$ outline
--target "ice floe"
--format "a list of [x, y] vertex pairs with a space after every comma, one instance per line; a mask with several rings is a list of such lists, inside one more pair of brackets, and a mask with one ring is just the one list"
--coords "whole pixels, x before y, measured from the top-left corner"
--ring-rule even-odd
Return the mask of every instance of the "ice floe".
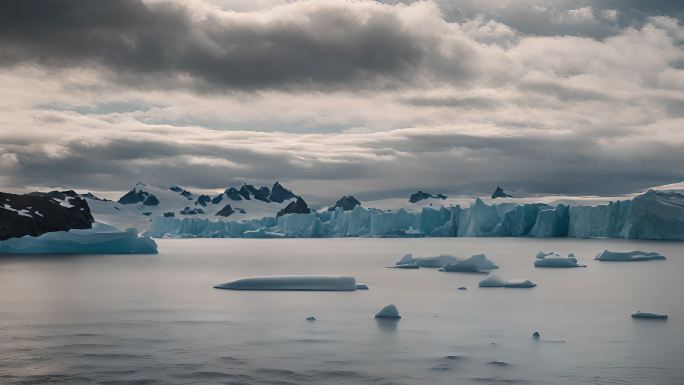
[[536, 284], [528, 280], [517, 280], [509, 281], [505, 280], [500, 277], [495, 275], [492, 275], [487, 278], [479, 282], [479, 287], [493, 287], [516, 288], [532, 288], [537, 286]]
[[534, 267], [553, 268], [565, 268], [582, 267], [586, 267], [586, 265], [579, 264], [574, 254], [570, 253], [567, 258], [562, 257], [554, 252], [546, 253], [541, 251], [536, 255], [536, 259], [534, 263]]
[[225, 283], [213, 286], [219, 289], [244, 290], [269, 290], [292, 291], [353, 291], [364, 285], [357, 285], [354, 277], [329, 275], [278, 275], [276, 276], [264, 276], [248, 277]]
[[595, 257], [595, 260], [604, 261], [637, 261], [660, 260], [664, 260], [667, 258], [659, 253], [653, 252], [636, 251], [624, 252], [613, 252], [608, 250], [604, 250]]
[[632, 319], [633, 318], [650, 319], [659, 319], [663, 320], [668, 318], [668, 315], [656, 313], [646, 312], [637, 311], [636, 313], [631, 314]]

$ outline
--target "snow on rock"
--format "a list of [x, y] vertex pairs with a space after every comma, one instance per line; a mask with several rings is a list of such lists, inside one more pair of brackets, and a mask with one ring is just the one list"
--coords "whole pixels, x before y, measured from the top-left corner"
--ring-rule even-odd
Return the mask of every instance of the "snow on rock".
[[401, 318], [397, 308], [394, 304], [391, 304], [384, 307], [379, 311], [375, 314], [375, 318], [392, 319], [397, 319]]
[[636, 313], [631, 314], [632, 319], [633, 318], [652, 319], [667, 319], [668, 315], [656, 313], [646, 312], [637, 311]]
[[356, 281], [354, 277], [344, 276], [322, 275], [282, 275], [278, 276], [262, 276], [242, 278], [234, 281], [217, 285], [213, 287], [219, 289], [244, 290], [266, 290], [289, 291], [352, 291], [357, 290]]
[[573, 253], [570, 253], [567, 258], [562, 257], [555, 253], [545, 253], [541, 251], [537, 255], [533, 265], [536, 267], [549, 268], [565, 268], [582, 267], [586, 267], [586, 265], [578, 264], [577, 260]]
[[536, 287], [536, 284], [528, 280], [521, 280], [509, 281], [505, 280], [500, 277], [495, 275], [492, 275], [487, 278], [479, 282], [479, 287], [493, 287], [516, 288], [531, 288]]
[[131, 228], [124, 231], [112, 226], [101, 223], [95, 222], [91, 229], [74, 229], [67, 231], [58, 231], [46, 233], [36, 237], [27, 236], [0, 241], [0, 254], [137, 254], [157, 254], [157, 245], [147, 234], [139, 235], [136, 229]]
[[607, 250], [605, 250], [595, 256], [595, 260], [604, 261], [639, 261], [660, 260], [664, 260], [667, 258], [659, 253], [653, 252], [636, 251], [624, 252], [614, 252]]

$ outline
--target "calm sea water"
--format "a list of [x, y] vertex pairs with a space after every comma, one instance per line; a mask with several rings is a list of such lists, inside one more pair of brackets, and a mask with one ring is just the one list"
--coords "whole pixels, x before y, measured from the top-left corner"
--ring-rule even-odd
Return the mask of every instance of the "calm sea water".
[[[684, 384], [684, 243], [595, 240], [486, 238], [435, 238], [431, 239], [324, 239], [254, 240], [232, 239], [160, 240], [159, 255], [63, 256], [0, 257], [0, 384], [214, 384], [428, 384]], [[439, 272], [433, 269], [408, 270], [386, 269], [405, 253], [428, 255], [447, 253], [464, 256], [483, 252], [502, 267], [495, 273], [505, 278], [531, 279], [539, 285], [533, 289], [478, 289], [479, 275]], [[370, 291], [342, 292], [250, 292], [215, 290], [211, 285], [250, 275], [315, 274], [352, 275], [370, 287]], [[668, 256], [668, 261], [613, 263], [592, 261], [595, 254], [607, 248], [613, 250], [653, 250]], [[589, 267], [574, 269], [536, 269], [531, 265], [538, 250], [575, 253]], [[395, 303], [404, 317], [398, 322], [377, 322], [372, 314], [388, 303]], [[633, 321], [629, 315], [638, 310], [668, 313], [668, 321]], [[542, 333], [540, 342], [530, 338], [534, 330]], [[318, 321], [306, 321], [307, 316], [316, 316]]]

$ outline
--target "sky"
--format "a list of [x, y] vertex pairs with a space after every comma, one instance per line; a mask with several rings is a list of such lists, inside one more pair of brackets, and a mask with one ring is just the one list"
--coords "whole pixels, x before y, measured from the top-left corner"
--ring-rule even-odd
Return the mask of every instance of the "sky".
[[219, 190], [245, 182], [268, 186], [277, 180], [313, 201], [331, 201], [347, 193], [363, 199], [401, 198], [418, 189], [460, 195], [488, 194], [498, 185], [520, 194], [612, 195], [684, 180], [684, 4], [680, 1], [592, 0], [500, 0], [400, 1], [152, 0], [11, 0], [3, 2], [0, 18], [0, 191], [21, 191], [63, 188], [111, 193], [127, 190], [138, 181], [157, 186], [179, 185], [192, 190]]

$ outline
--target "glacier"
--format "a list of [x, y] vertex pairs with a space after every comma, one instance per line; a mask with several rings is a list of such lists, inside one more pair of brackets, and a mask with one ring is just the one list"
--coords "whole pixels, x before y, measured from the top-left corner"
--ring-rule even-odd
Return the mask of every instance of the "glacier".
[[94, 222], [91, 229], [72, 229], [68, 231], [58, 231], [45, 233], [39, 236], [25, 236], [17, 238], [11, 238], [0, 242], [0, 254], [127, 254], [157, 254], [157, 243], [146, 233], [139, 235], [135, 228], [130, 228], [126, 230], [121, 230], [113, 226], [98, 222]]
[[556, 237], [653, 239], [662, 240], [684, 240], [684, 190], [650, 190], [631, 199], [622, 200], [591, 206], [561, 204], [505, 202], [491, 205], [479, 198], [468, 206], [458, 204], [447, 207], [436, 207], [426, 206], [414, 211], [401, 208], [396, 210], [368, 208], [358, 205], [346, 211], [339, 207], [334, 210], [314, 211], [307, 214], [288, 214], [278, 217], [270, 216], [237, 221], [189, 217], [183, 218], [155, 216], [150, 225], [150, 234], [157, 238], [217, 237], [255, 238], [352, 237]]

